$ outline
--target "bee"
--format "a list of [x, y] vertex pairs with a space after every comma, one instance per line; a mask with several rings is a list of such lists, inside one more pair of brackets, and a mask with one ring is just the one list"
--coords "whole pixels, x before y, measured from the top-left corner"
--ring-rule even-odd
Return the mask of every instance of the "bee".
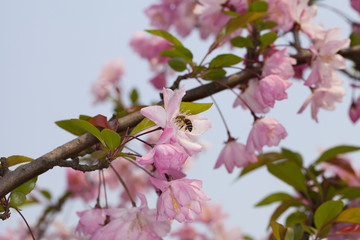
[[193, 129], [193, 125], [190, 119], [186, 118], [186, 116], [184, 115], [179, 115], [175, 117], [175, 122], [179, 127], [179, 129], [182, 129], [184, 126], [184, 129], [189, 131], [190, 133]]

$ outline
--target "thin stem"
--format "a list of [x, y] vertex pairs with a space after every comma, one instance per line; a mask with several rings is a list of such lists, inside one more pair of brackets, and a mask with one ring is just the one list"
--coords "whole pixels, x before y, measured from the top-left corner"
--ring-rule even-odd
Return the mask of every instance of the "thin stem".
[[99, 181], [98, 190], [98, 194], [96, 202], [96, 206], [99, 206], [100, 208], [100, 201], [101, 187], [102, 181], [100, 171], [98, 171], [98, 173], [99, 177], [98, 175]]
[[19, 210], [20, 209], [16, 208], [15, 209], [19, 214], [22, 218], [25, 223], [26, 224], [30, 234], [31, 234], [33, 240], [35, 240], [34, 234], [33, 233], [28, 223], [25, 218]]
[[124, 188], [131, 202], [133, 207], [136, 207], [136, 204], [131, 195], [128, 188], [127, 187], [125, 183], [119, 174], [110, 162], [110, 168], [112, 169], [119, 180]]
[[144, 171], [150, 176], [154, 178], [155, 178], [155, 176], [145, 168], [142, 166], [138, 164], [133, 160], [127, 157], [122, 157], [127, 160], [133, 164], [137, 167], [143, 170]]
[[102, 181], [103, 183], [103, 187], [105, 199], [105, 205], [107, 209], [108, 207], [108, 201], [106, 187], [105, 181], [104, 172], [105, 171], [101, 170]]

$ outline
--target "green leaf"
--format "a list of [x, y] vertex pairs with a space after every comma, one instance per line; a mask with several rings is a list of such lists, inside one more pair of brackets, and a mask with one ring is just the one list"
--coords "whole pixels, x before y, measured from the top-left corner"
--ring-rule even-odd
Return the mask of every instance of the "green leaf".
[[231, 44], [235, 47], [244, 48], [242, 47], [247, 48], [248, 48], [252, 46], [253, 46], [252, 42], [250, 38], [251, 37], [245, 37], [247, 38], [239, 36], [234, 38], [233, 38], [230, 40]]
[[339, 216], [334, 220], [337, 222], [346, 222], [360, 224], [360, 207], [352, 207], [354, 208], [350, 208], [346, 209], [339, 214]]
[[265, 165], [273, 162], [279, 160], [284, 159], [281, 153], [271, 152], [269, 153], [262, 154], [257, 156], [258, 161], [255, 163], [249, 163], [241, 172], [239, 176], [239, 178], [244, 175]]
[[275, 176], [286, 183], [292, 186], [297, 190], [304, 191], [302, 192], [307, 192], [306, 180], [304, 175], [301, 170], [301, 169], [297, 164], [292, 161], [288, 160], [277, 164], [271, 164], [267, 165], [268, 171]]
[[21, 163], [30, 162], [34, 160], [35, 159], [24, 156], [18, 155], [15, 155], [7, 157], [7, 166], [10, 167]]
[[10, 207], [17, 208], [25, 203], [26, 199], [26, 195], [24, 193], [20, 192], [12, 192], [10, 196]]
[[180, 46], [174, 46], [174, 49], [167, 49], [161, 52], [160, 55], [164, 56], [173, 57], [178, 57], [182, 58], [187, 61], [185, 62], [191, 63], [193, 58], [193, 56], [192, 52], [188, 49], [184, 47]]
[[275, 202], [287, 200], [288, 199], [289, 199], [294, 197], [286, 193], [278, 192], [279, 193], [274, 193], [269, 195], [262, 200], [254, 206], [262, 206], [270, 204]]
[[121, 139], [120, 135], [116, 132], [112, 130], [108, 129], [103, 129], [101, 132], [102, 139], [103, 139], [107, 147], [108, 147], [112, 150], [116, 149], [120, 144], [121, 143]]
[[224, 38], [232, 33], [238, 29], [244, 27], [249, 23], [265, 15], [267, 13], [257, 12], [248, 12], [238, 17], [230, 19], [220, 31], [217, 37], [216, 41], [219, 42]]
[[329, 149], [322, 154], [316, 161], [317, 164], [321, 162], [325, 161], [336, 156], [336, 155], [346, 153], [360, 150], [360, 147], [355, 146], [341, 145], [342, 146], [337, 146]]
[[78, 119], [71, 119], [72, 122], [79, 127], [95, 136], [105, 147], [106, 145], [99, 130], [93, 125], [90, 123], [84, 120]]
[[240, 63], [243, 59], [240, 57], [236, 55], [232, 54], [222, 54], [217, 56], [213, 59], [212, 59], [209, 65], [209, 68], [225, 67], [234, 65]]
[[198, 114], [207, 110], [214, 104], [212, 103], [204, 103], [186, 102], [181, 102], [180, 107], [180, 112], [185, 113], [186, 113], [189, 115], [193, 115]]
[[79, 114], [79, 119], [87, 121], [88, 120], [92, 118], [91, 116], [81, 114], [80, 116]]
[[84, 134], [87, 132], [84, 129], [80, 127], [70, 120], [62, 120], [60, 121], [56, 121], [55, 124], [61, 128], [77, 136], [79, 136]]
[[35, 177], [26, 182], [21, 185], [13, 190], [12, 189], [12, 193], [16, 192], [20, 192], [26, 195], [31, 192], [34, 188], [36, 184], [37, 180], [37, 177]]
[[270, 219], [271, 222], [271, 220], [276, 221], [288, 208], [293, 207], [304, 205], [301, 202], [301, 200], [295, 198], [291, 198], [291, 199], [284, 200], [275, 210], [272, 215]]
[[355, 32], [352, 32], [349, 37], [351, 42], [350, 43], [350, 47], [358, 45], [360, 45], [360, 34]]
[[291, 150], [284, 148], [280, 149], [282, 150], [282, 154], [286, 159], [291, 160], [298, 164], [301, 167], [303, 165], [303, 161], [302, 157], [299, 153], [291, 151]]
[[132, 130], [131, 135], [133, 135], [143, 130], [153, 126], [156, 124], [149, 119], [148, 118], [144, 118], [140, 123], [136, 125], [134, 129]]
[[121, 152], [118, 154], [118, 157], [126, 157], [131, 159], [135, 161], [136, 160], [136, 156], [135, 158], [134, 156], [127, 153]]
[[206, 80], [219, 80], [223, 78], [226, 74], [226, 71], [220, 68], [218, 69], [212, 69], [208, 71], [200, 77], [203, 79]]
[[262, 1], [256, 1], [252, 3], [249, 7], [249, 11], [256, 12], [266, 12], [268, 8], [268, 4], [266, 2]]
[[177, 46], [183, 46], [181, 42], [175, 37], [169, 33], [165, 31], [161, 30], [145, 30], [145, 31], [154, 35], [160, 36], [161, 37], [167, 40]]
[[288, 216], [286, 220], [286, 226], [291, 226], [299, 223], [303, 223], [307, 218], [307, 215], [305, 213], [298, 211], [297, 211], [293, 213]]
[[130, 97], [131, 103], [134, 105], [136, 105], [138, 101], [138, 96], [139, 98], [138, 92], [136, 88], [134, 88], [131, 90]]
[[107, 151], [103, 150], [97, 150], [99, 151], [95, 151], [91, 153], [91, 157], [95, 159], [105, 159], [107, 155]]
[[265, 22], [262, 22], [259, 24], [258, 25], [259, 30], [264, 30], [273, 28], [277, 26], [277, 23], [273, 21], [269, 21]]
[[336, 192], [338, 194], [342, 195], [343, 200], [344, 199], [347, 199], [360, 198], [360, 187], [346, 187]]
[[271, 221], [270, 223], [271, 229], [272, 227], [273, 234], [276, 240], [284, 240], [287, 230], [284, 226], [280, 224], [275, 221]]
[[168, 65], [174, 70], [178, 72], [182, 72], [182, 71], [186, 70], [187, 62], [182, 58], [178, 57], [174, 57], [172, 58], [168, 61]]
[[46, 190], [41, 190], [40, 193], [46, 198], [50, 200], [51, 200], [52, 196], [50, 192]]
[[277, 38], [277, 33], [275, 32], [269, 32], [267, 33], [266, 33], [260, 36], [260, 40], [261, 44], [260, 45], [261, 47], [265, 47], [269, 45], [274, 42]]
[[314, 217], [314, 222], [317, 229], [319, 230], [325, 225], [329, 222], [333, 220], [342, 210], [343, 206], [343, 202], [341, 201], [332, 201], [334, 200], [325, 202], [319, 206], [315, 212]]

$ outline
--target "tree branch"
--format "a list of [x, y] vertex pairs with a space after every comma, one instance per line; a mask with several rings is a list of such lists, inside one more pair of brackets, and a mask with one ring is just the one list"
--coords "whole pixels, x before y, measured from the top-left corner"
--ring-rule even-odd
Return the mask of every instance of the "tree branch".
[[[65, 163], [66, 159], [76, 157], [83, 151], [89, 148], [97, 142], [97, 139], [89, 133], [88, 133], [78, 137], [71, 141], [60, 146], [46, 154], [25, 165], [12, 171], [5, 171], [2, 169], [4, 175], [0, 179], [0, 198], [2, 198], [14, 189], [27, 181], [51, 169], [56, 166], [69, 166], [69, 163]], [[252, 73], [244, 71], [231, 75], [221, 80], [222, 84], [217, 83], [215, 81], [199, 87], [187, 91], [182, 101], [193, 101], [201, 99], [226, 89], [224, 86], [234, 87], [240, 83], [244, 83], [254, 76], [254, 73], [260, 73], [260, 69], [251, 69]], [[117, 131], [120, 132], [124, 131], [128, 128], [134, 127], [144, 118], [139, 111], [128, 115], [122, 118], [118, 119], [119, 125]], [[360, 46], [356, 46], [341, 51], [338, 53], [355, 62], [356, 66], [360, 66]], [[311, 57], [311, 55], [307, 56], [301, 56], [304, 57]]]

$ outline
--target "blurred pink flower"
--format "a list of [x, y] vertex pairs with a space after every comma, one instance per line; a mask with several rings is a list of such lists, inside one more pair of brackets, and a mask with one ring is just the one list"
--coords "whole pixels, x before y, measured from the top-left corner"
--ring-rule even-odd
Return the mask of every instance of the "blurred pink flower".
[[160, 72], [153, 77], [150, 81], [150, 82], [156, 89], [160, 90], [164, 88], [165, 86], [166, 88], [166, 75], [164, 71], [162, 71]]
[[288, 135], [285, 129], [277, 120], [269, 118], [263, 118], [256, 120], [249, 134], [247, 141], [246, 147], [249, 152], [257, 151], [262, 154], [262, 149], [264, 145], [271, 146], [278, 146], [281, 139], [283, 139]]
[[222, 221], [229, 215], [222, 211], [221, 205], [220, 203], [212, 204], [205, 202], [202, 206], [202, 212], [198, 215], [198, 219], [197, 220], [206, 224], [212, 223], [220, 221]]
[[175, 219], [180, 222], [190, 222], [194, 221], [194, 217], [192, 212], [199, 214], [201, 213], [201, 206], [202, 202], [210, 199], [206, 194], [201, 191], [202, 183], [200, 180], [186, 179], [180, 179], [174, 180], [169, 182], [160, 180], [155, 178], [150, 178], [150, 180], [156, 188], [160, 189], [162, 193], [158, 199], [157, 204], [157, 218], [159, 221], [170, 220]]
[[360, 13], [360, 0], [351, 0], [351, 7], [359, 13]]
[[101, 102], [105, 100], [109, 96], [112, 89], [112, 88], [116, 89], [115, 88], [118, 83], [120, 78], [123, 76], [124, 72], [124, 65], [123, 60], [119, 59], [114, 59], [116, 60], [111, 60], [107, 62], [101, 71], [98, 80], [92, 85], [91, 90], [92, 93], [95, 97], [95, 103]]
[[77, 226], [75, 231], [79, 234], [81, 235], [90, 236], [96, 233], [101, 227], [105, 225], [105, 222], [107, 217], [105, 212], [104, 209], [96, 208], [92, 209], [89, 209], [84, 211], [78, 212], [77, 213], [78, 217], [80, 218]]
[[277, 25], [275, 29], [279, 28], [283, 30], [284, 32], [288, 32], [293, 27], [294, 21], [291, 15], [289, 10], [290, 6], [289, 5], [291, 1], [285, 0], [267, 0], [268, 4], [269, 20], [273, 21], [277, 23]]
[[67, 186], [67, 191], [68, 191], [72, 192], [71, 197], [77, 198], [75, 197], [81, 198], [85, 201], [89, 201], [95, 198], [97, 191], [97, 184], [95, 184], [94, 180], [93, 182], [89, 175], [80, 171], [74, 170], [70, 168], [66, 168]]
[[214, 168], [218, 168], [222, 165], [224, 164], [226, 168], [226, 170], [231, 174], [235, 166], [238, 167], [244, 167], [248, 165], [248, 163], [252, 162], [253, 163], [257, 161], [257, 158], [255, 154], [247, 151], [245, 145], [237, 142], [235, 139], [231, 139], [226, 143], [224, 148], [222, 150], [218, 158]]
[[180, 228], [175, 231], [171, 233], [171, 236], [176, 237], [180, 240], [210, 240], [207, 236], [198, 232], [195, 228], [188, 224], [183, 224]]

